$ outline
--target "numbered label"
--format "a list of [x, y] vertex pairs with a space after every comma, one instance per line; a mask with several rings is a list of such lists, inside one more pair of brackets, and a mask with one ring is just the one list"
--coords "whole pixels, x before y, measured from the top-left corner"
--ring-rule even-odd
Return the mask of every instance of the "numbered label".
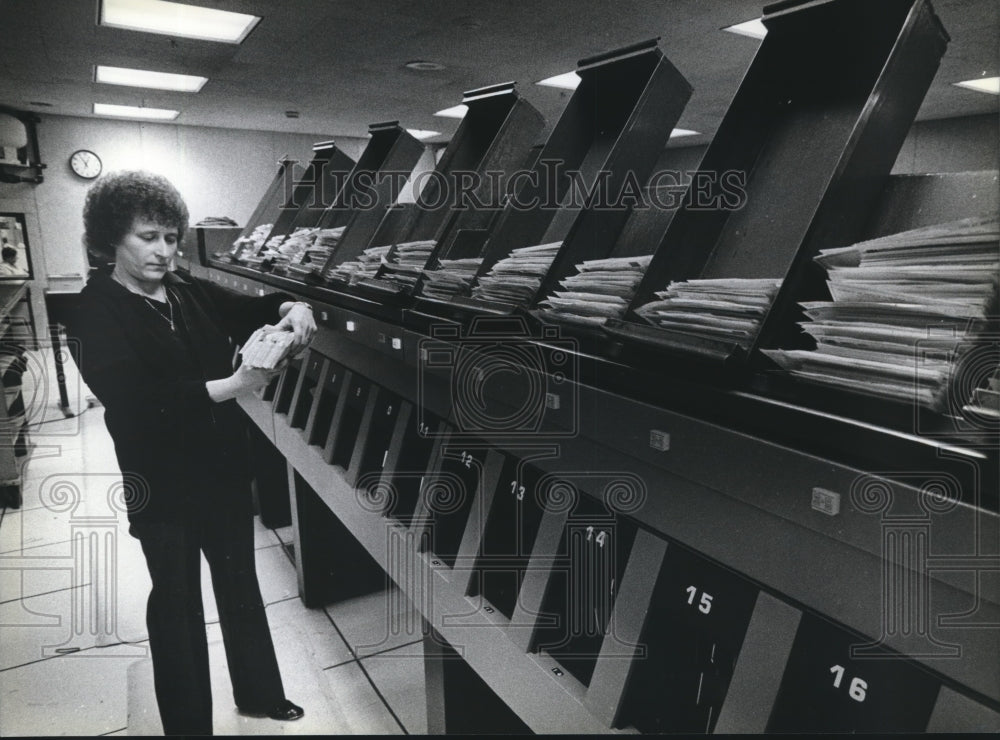
[[[697, 607], [699, 611], [706, 615], [710, 613], [712, 609], [713, 596], [703, 591], [700, 596], [697, 602]], [[695, 586], [688, 586], [686, 590], [688, 596], [687, 603], [694, 606], [699, 592]]]
[[588, 526], [586, 529], [587, 535], [585, 540], [595, 542], [599, 547], [603, 548], [607, 540], [608, 536], [607, 532], [603, 530], [598, 531], [592, 526]]
[[467, 452], [463, 450], [460, 457], [462, 463], [467, 469], [471, 469], [474, 458], [472, 454]]
[[[867, 691], [868, 686], [867, 682], [859, 677], [853, 677], [850, 681], [848, 688], [848, 694], [851, 699], [860, 702], [865, 702]], [[842, 684], [845, 672], [845, 668], [839, 665], [835, 665], [830, 668], [830, 672], [834, 674], [833, 687], [839, 689]]]
[[525, 493], [525, 487], [522, 483], [521, 485], [516, 479], [511, 481], [511, 493], [515, 495], [518, 501], [523, 500]]
[[430, 428], [425, 422], [420, 422], [417, 429], [418, 435], [422, 437], [426, 437], [430, 432]]

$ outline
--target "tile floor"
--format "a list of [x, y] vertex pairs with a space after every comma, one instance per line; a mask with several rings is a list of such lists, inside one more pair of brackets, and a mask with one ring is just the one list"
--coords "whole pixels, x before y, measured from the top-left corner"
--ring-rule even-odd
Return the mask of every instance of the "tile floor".
[[[127, 534], [127, 522], [119, 507], [118, 470], [99, 406], [88, 408], [89, 393], [72, 366], [66, 367], [71, 407], [78, 414], [67, 419], [58, 407], [51, 351], [34, 351], [24, 385], [30, 438], [34, 446], [28, 458], [21, 458], [23, 506], [0, 511], [0, 736], [162, 734], [153, 692], [144, 614], [149, 583], [139, 543]], [[395, 624], [416, 625], [411, 631], [393, 634], [386, 630], [388, 612], [406, 608], [394, 594], [381, 592], [317, 609], [306, 609], [298, 598], [294, 565], [287, 549], [292, 529], [269, 530], [256, 521], [257, 568], [287, 695], [307, 710], [302, 721], [287, 723], [241, 717], [234, 709], [207, 566], [203, 567], [203, 590], [211, 659], [216, 734], [427, 734], [420, 619], [396, 619]]]

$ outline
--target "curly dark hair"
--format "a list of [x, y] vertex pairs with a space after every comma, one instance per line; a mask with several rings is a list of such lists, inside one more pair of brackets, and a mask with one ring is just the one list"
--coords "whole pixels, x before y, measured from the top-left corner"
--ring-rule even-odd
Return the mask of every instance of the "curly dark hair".
[[131, 228], [136, 218], [145, 218], [162, 226], [177, 228], [179, 242], [188, 226], [189, 213], [182, 197], [175, 187], [165, 178], [157, 174], [141, 171], [125, 171], [106, 175], [98, 180], [87, 193], [83, 214], [84, 226], [84, 242], [93, 262], [114, 260], [115, 248]]

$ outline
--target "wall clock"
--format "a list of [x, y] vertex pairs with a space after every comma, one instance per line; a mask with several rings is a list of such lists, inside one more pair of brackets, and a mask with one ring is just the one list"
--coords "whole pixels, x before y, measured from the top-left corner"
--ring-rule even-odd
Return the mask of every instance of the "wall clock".
[[76, 151], [70, 156], [69, 163], [73, 172], [81, 178], [90, 179], [98, 177], [102, 171], [102, 162], [97, 154], [89, 150], [82, 149]]

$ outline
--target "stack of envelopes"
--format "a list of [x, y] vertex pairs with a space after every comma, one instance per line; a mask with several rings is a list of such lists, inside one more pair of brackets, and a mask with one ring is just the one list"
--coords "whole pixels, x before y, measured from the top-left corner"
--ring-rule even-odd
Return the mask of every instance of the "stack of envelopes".
[[425, 282], [421, 294], [426, 297], [446, 300], [451, 297], [460, 295], [464, 296], [469, 294], [469, 289], [483, 260], [479, 258], [447, 259], [440, 259], [438, 268], [424, 271]]
[[390, 250], [390, 246], [379, 246], [366, 249], [357, 260], [346, 261], [329, 269], [325, 275], [328, 280], [354, 284], [364, 279], [373, 277], [382, 263], [382, 259]]
[[435, 246], [434, 240], [423, 240], [418, 241], [399, 243], [386, 257], [380, 279], [404, 287], [411, 287], [416, 283], [428, 261]]
[[671, 283], [665, 290], [656, 293], [658, 300], [646, 304], [635, 310], [640, 317], [654, 325], [676, 333], [675, 338], [682, 343], [685, 336], [691, 337], [693, 343], [700, 339], [716, 340], [737, 345], [747, 350], [752, 344], [781, 284], [781, 280], [726, 278], [721, 279], [698, 279]]
[[577, 272], [559, 282], [560, 288], [539, 304], [539, 314], [546, 318], [573, 323], [602, 325], [610, 318], [622, 318], [650, 261], [652, 256], [634, 257], [612, 258], [585, 261], [576, 266]]
[[481, 277], [472, 291], [472, 297], [479, 300], [519, 305], [523, 305], [531, 300], [541, 285], [542, 279], [550, 267], [563, 242], [554, 242], [535, 246], [514, 249], [509, 256], [498, 261], [487, 275]]
[[801, 303], [808, 320], [801, 327], [816, 341], [816, 350], [766, 351], [767, 356], [795, 375], [809, 381], [921, 404], [944, 412], [951, 385], [956, 378], [966, 387], [954, 410], [967, 403], [991, 404], [990, 374], [996, 377], [997, 352], [987, 357], [980, 350], [989, 343], [987, 333], [995, 328], [1000, 257], [1000, 222], [994, 217], [982, 217], [916, 229], [820, 253], [815, 260], [828, 270], [828, 284], [833, 300]]

